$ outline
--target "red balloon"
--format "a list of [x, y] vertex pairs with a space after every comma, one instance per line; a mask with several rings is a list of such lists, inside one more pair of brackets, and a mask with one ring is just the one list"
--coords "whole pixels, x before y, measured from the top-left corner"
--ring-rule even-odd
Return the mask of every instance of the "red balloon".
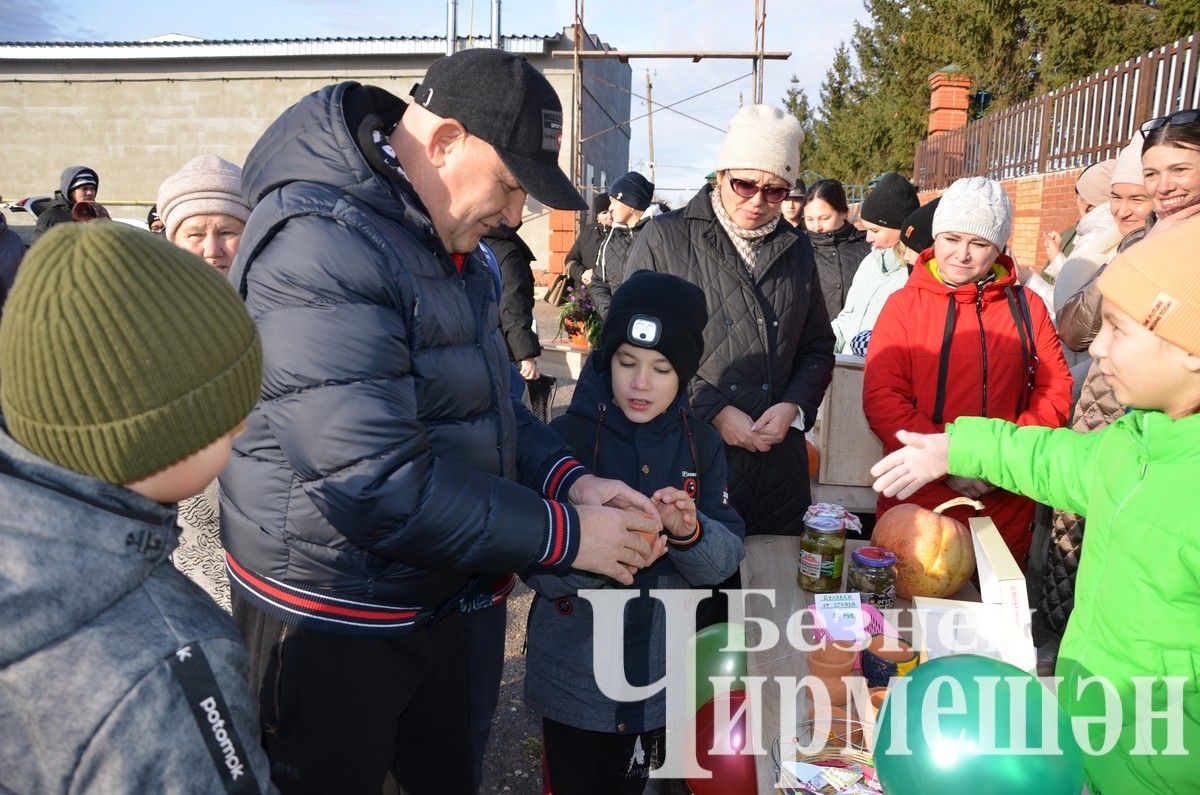
[[711, 753], [716, 735], [717, 714], [734, 715], [746, 701], [746, 691], [734, 691], [726, 698], [714, 698], [703, 705], [696, 714], [694, 726], [696, 757], [700, 765], [713, 773], [711, 778], [685, 780], [694, 795], [756, 795], [757, 785], [756, 758], [752, 753], [752, 744], [749, 739], [746, 714], [721, 727], [723, 731], [722, 741], [716, 744], [718, 749], [728, 747], [736, 750], [735, 754]]

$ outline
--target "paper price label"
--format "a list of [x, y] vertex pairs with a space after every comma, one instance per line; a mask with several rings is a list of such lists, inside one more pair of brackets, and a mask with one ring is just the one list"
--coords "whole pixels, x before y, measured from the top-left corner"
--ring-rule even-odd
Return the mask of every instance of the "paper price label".
[[861, 608], [861, 594], [853, 593], [815, 594], [814, 605], [826, 629], [834, 640], [858, 640], [866, 636], [866, 617]]

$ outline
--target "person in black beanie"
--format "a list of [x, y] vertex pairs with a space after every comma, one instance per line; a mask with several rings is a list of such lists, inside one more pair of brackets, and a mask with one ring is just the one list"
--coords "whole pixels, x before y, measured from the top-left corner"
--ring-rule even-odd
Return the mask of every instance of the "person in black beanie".
[[610, 196], [606, 193], [600, 193], [593, 199], [592, 208], [593, 217], [592, 222], [584, 225], [566, 257], [566, 269], [572, 285], [577, 289], [581, 285], [590, 284], [598, 259], [600, 247], [611, 225]]
[[[662, 517], [668, 553], [634, 577], [633, 589], [678, 589], [716, 585], [731, 575], [742, 560], [744, 524], [726, 499], [726, 465], [722, 441], [715, 429], [694, 417], [687, 406], [687, 385], [700, 365], [707, 314], [704, 291], [678, 277], [656, 272], [637, 272], [615, 292], [601, 342], [585, 366], [566, 414], [550, 423], [598, 473], [621, 480], [652, 498]], [[667, 719], [664, 690], [642, 702], [618, 703], [603, 695], [597, 684], [594, 665], [624, 668], [627, 660], [636, 660], [631, 681], [658, 681], [666, 675], [666, 630], [662, 609], [647, 595], [634, 596], [624, 610], [623, 646], [595, 650], [592, 604], [577, 595], [581, 588], [615, 587], [612, 580], [575, 573], [525, 577], [535, 594], [529, 621], [525, 684], [525, 703], [542, 718], [548, 786], [557, 795], [584, 793], [642, 793], [651, 767], [662, 759]]]
[[900, 241], [906, 249], [903, 258], [910, 267], [914, 264], [922, 252], [933, 245], [932, 223], [934, 213], [940, 202], [940, 195], [911, 213], [902, 222]]
[[880, 179], [876, 187], [868, 194], [861, 207], [860, 217], [864, 225], [868, 241], [877, 249], [887, 249], [897, 245], [899, 241], [899, 232], [906, 217], [921, 206], [915, 188], [911, 182], [897, 172], [887, 172]]
[[165, 224], [158, 211], [156, 204], [149, 209], [146, 220], [146, 224], [150, 231], [161, 236], [165, 234]]
[[864, 355], [873, 325], [888, 297], [906, 284], [909, 272], [903, 256], [905, 248], [900, 242], [902, 226], [906, 217], [921, 206], [915, 188], [907, 179], [894, 171], [884, 174], [862, 204], [860, 214], [867, 240], [872, 246], [857, 268], [841, 310], [831, 321], [836, 338], [835, 352], [841, 354]]
[[636, 238], [651, 216], [645, 213], [653, 201], [655, 185], [638, 172], [629, 172], [613, 182], [609, 190], [612, 226], [600, 247], [597, 264], [589, 289], [598, 311], [606, 318], [612, 298], [612, 291], [621, 285], [625, 277], [626, 260]]

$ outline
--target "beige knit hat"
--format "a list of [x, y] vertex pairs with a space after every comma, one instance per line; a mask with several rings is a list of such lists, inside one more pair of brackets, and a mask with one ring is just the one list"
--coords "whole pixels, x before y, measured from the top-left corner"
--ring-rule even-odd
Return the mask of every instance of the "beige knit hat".
[[1200, 218], [1192, 218], [1174, 229], [1152, 233], [1117, 256], [1104, 270], [1096, 284], [1103, 297], [1159, 337], [1194, 355], [1200, 355], [1200, 248], [1195, 244], [1200, 238]]
[[1143, 169], [1141, 157], [1144, 140], [1144, 134], [1138, 129], [1133, 135], [1129, 143], [1118, 155], [1112, 176], [1110, 185], [1119, 183], [1128, 184], [1144, 185]]
[[772, 106], [757, 104], [741, 108], [732, 118], [715, 164], [715, 170], [741, 169], [760, 170], [783, 178], [792, 184], [799, 174], [799, 149], [804, 140], [804, 133], [798, 118]]
[[202, 155], [191, 160], [179, 171], [166, 179], [158, 189], [157, 206], [164, 223], [166, 240], [171, 241], [183, 221], [195, 215], [212, 214], [226, 215], [246, 222], [252, 209], [243, 196], [241, 183], [242, 171], [240, 167], [214, 155]]
[[1085, 169], [1078, 177], [1075, 186], [1076, 193], [1086, 201], [1088, 205], [1095, 207], [1110, 200], [1110, 188], [1115, 167], [1117, 162], [1115, 158], [1093, 164]]
[[934, 237], [943, 232], [955, 232], [974, 235], [986, 239], [1002, 251], [1011, 233], [1013, 212], [1010, 200], [999, 182], [980, 176], [957, 179], [942, 195], [933, 216], [931, 231]]

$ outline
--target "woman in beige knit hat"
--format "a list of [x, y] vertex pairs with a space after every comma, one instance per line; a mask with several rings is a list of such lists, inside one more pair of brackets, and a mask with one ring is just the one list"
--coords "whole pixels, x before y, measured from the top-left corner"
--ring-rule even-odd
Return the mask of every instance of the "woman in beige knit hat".
[[[200, 257], [223, 276], [227, 275], [237, 251], [250, 209], [242, 195], [240, 167], [217, 156], [203, 155], [191, 160], [162, 183], [157, 194], [157, 208], [165, 226], [164, 233], [169, 242]], [[213, 480], [203, 492], [179, 504], [180, 545], [173, 555], [175, 566], [212, 596], [226, 611], [230, 611], [230, 589], [225, 569], [225, 559], [219, 536], [219, 493], [217, 481]]]
[[746, 522], [746, 534], [799, 534], [810, 497], [805, 430], [811, 427], [832, 375], [834, 339], [810, 242], [781, 221], [781, 206], [800, 172], [799, 149], [804, 135], [796, 118], [768, 105], [752, 105], [739, 110], [731, 120], [717, 158], [715, 184], [703, 187], [684, 209], [659, 216], [647, 224], [628, 256], [629, 271], [650, 269], [679, 276], [704, 289], [709, 313], [704, 356], [688, 390], [694, 414], [716, 426], [724, 441], [730, 476], [730, 500]]
[[201, 257], [224, 276], [230, 268], [251, 209], [242, 194], [240, 167], [214, 155], [202, 155], [191, 160], [178, 172], [167, 178], [159, 188], [157, 199], [158, 212], [164, 223], [167, 240]]

